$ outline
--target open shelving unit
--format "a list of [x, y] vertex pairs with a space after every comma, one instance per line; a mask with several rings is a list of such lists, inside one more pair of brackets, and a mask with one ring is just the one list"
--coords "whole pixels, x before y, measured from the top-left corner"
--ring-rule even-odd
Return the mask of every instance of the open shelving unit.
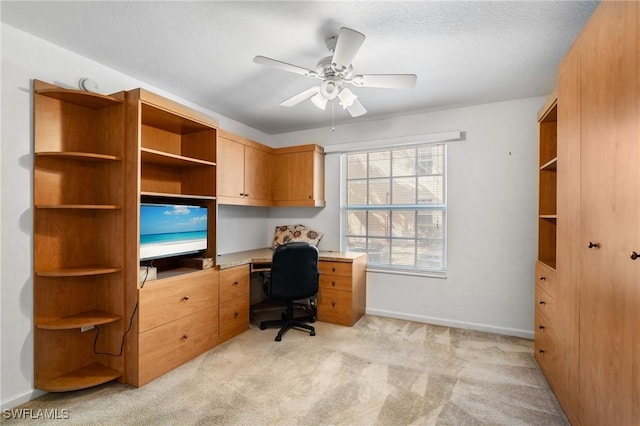
[[124, 91], [110, 96], [59, 87], [36, 80], [34, 86], [34, 343], [35, 388], [48, 391], [69, 391], [94, 386], [121, 377], [124, 369], [123, 356], [118, 356], [124, 332], [124, 196]]
[[538, 260], [554, 270], [556, 266], [556, 233], [557, 209], [557, 101], [553, 101], [543, 116], [539, 117], [539, 227], [538, 254]]

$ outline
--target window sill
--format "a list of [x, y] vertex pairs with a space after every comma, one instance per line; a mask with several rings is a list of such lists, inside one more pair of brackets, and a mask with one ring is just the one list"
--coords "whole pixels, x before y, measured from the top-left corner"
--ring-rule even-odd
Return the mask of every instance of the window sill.
[[369, 266], [366, 268], [366, 272], [396, 275], [411, 276], [426, 277], [430, 278], [447, 279], [446, 271], [441, 273], [430, 271], [408, 270], [389, 268], [384, 268], [377, 266]]

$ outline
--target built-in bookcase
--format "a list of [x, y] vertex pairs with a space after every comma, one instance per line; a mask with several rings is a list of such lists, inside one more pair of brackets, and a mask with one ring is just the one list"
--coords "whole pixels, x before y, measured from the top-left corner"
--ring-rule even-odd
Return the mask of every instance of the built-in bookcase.
[[555, 100], [539, 119], [539, 227], [538, 260], [554, 270], [556, 266], [556, 248], [557, 198], [556, 194], [557, 182], [557, 103]]
[[35, 388], [48, 391], [68, 391], [97, 385], [120, 377], [124, 369], [123, 358], [120, 354], [125, 328], [124, 295], [124, 160], [124, 92], [109, 96], [62, 88], [36, 80], [34, 84], [34, 299]]

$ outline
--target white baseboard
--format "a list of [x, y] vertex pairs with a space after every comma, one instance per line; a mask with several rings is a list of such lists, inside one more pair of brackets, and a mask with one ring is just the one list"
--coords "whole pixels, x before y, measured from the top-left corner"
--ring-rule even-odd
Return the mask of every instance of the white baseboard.
[[10, 409], [14, 408], [46, 394], [47, 392], [35, 389], [28, 391], [15, 395], [11, 396], [7, 398], [0, 400], [0, 404], [1, 410]]
[[534, 336], [534, 332], [530, 330], [525, 330], [502, 327], [461, 321], [432, 317], [401, 313], [392, 311], [367, 308], [366, 314], [418, 322], [437, 325], [487, 332], [504, 335], [520, 337], [533, 340]]

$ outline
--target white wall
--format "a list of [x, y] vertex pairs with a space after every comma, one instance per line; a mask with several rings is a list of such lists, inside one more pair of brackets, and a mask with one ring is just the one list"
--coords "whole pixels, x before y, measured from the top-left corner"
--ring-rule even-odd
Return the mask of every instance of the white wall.
[[[533, 338], [534, 265], [537, 243], [537, 135], [536, 114], [546, 98], [538, 97], [450, 110], [425, 113], [336, 127], [335, 133], [326, 128], [271, 136], [275, 147], [314, 142], [330, 150], [332, 145], [348, 145], [357, 142], [460, 130], [466, 133], [465, 140], [448, 143], [448, 268], [447, 279], [367, 272], [367, 313]], [[330, 250], [340, 248], [339, 224], [340, 212], [339, 176], [340, 170], [339, 153], [326, 156], [326, 208], [319, 210], [287, 209], [270, 211], [269, 228], [281, 223], [302, 223], [318, 231], [326, 232], [319, 248]]]
[[[142, 87], [207, 113], [219, 119], [221, 127], [249, 138], [260, 140], [269, 143], [269, 136], [218, 114], [198, 106], [123, 74], [6, 25], [2, 23], [1, 32], [2, 54], [1, 73], [2, 107], [1, 111], [2, 137], [0, 156], [1, 187], [2, 203], [0, 257], [1, 261], [0, 282], [1, 323], [0, 352], [0, 401], [2, 409], [25, 402], [38, 393], [33, 391], [33, 335], [32, 226], [32, 166], [33, 162], [32, 109], [32, 79], [38, 79], [65, 87], [75, 88], [80, 77], [89, 77], [97, 82], [101, 92], [108, 93]], [[265, 228], [267, 212], [255, 210], [251, 221], [255, 227], [261, 230]], [[227, 217], [223, 211], [219, 222], [226, 225]]]

